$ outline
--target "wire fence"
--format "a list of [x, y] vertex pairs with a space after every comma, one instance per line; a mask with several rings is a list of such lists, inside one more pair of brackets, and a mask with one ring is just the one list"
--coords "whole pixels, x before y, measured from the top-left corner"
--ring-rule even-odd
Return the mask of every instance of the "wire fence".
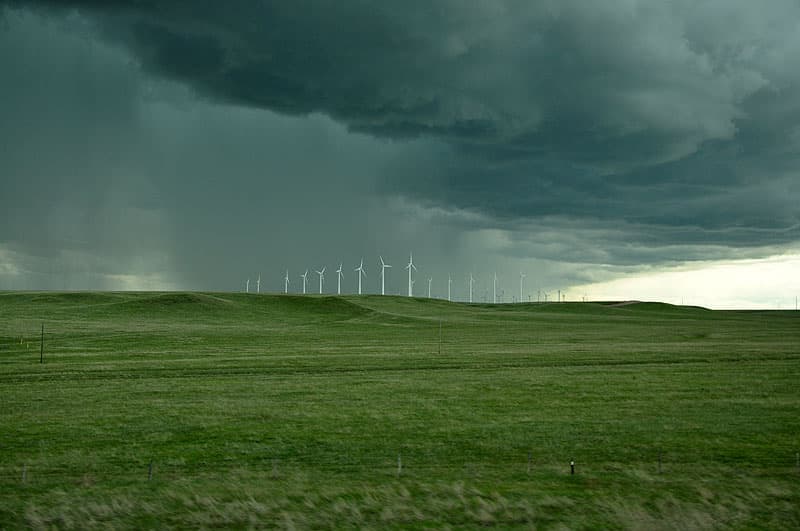
[[788, 475], [800, 475], [800, 452], [766, 458], [718, 462], [708, 460], [698, 461], [687, 461], [674, 454], [656, 451], [650, 460], [626, 461], [594, 461], [571, 457], [545, 459], [541, 455], [521, 454], [517, 462], [460, 461], [424, 460], [399, 453], [384, 459], [358, 459], [351, 456], [337, 460], [304, 460], [296, 458], [264, 458], [260, 460], [239, 461], [235, 459], [179, 463], [172, 459], [145, 459], [134, 461], [111, 461], [59, 466], [24, 462], [0, 467], [0, 482], [7, 484], [30, 484], [59, 482], [79, 483], [90, 478], [92, 482], [128, 480], [133, 481], [157, 480], [168, 481], [208, 475], [222, 475], [240, 473], [249, 473], [277, 480], [296, 475], [337, 474], [377, 479], [410, 477], [416, 479], [488, 477], [497, 479], [522, 480], [527, 476], [572, 476], [609, 477], [645, 473], [650, 477], [662, 476], [669, 479], [691, 478], [708, 474], [720, 476], [784, 477]]

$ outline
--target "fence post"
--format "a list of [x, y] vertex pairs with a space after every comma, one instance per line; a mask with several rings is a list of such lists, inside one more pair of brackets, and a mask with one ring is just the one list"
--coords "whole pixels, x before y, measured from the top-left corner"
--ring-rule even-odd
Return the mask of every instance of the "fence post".
[[440, 318], [439, 325], [439, 339], [438, 352], [439, 356], [441, 356], [442, 338], [442, 322]]

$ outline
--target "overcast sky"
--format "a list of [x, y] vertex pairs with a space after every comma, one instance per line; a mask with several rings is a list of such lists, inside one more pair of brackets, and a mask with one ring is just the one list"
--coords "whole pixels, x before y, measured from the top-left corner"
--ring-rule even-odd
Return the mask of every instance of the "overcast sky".
[[446, 296], [449, 273], [455, 300], [466, 297], [469, 272], [477, 277], [475, 300], [491, 299], [491, 277], [498, 271], [498, 293], [507, 303], [520, 296], [519, 273], [524, 271], [523, 300], [562, 290], [571, 301], [589, 297], [662, 300], [718, 307], [793, 307], [800, 286], [800, 68], [800, 5], [795, 0], [623, 1], [411, 0], [404, 2], [255, 1], [0, 1], [0, 289], [151, 289], [238, 290], [261, 274], [263, 291], [281, 291], [286, 269], [296, 292], [302, 271], [310, 269], [309, 291], [319, 289], [314, 269], [327, 267], [325, 291], [335, 291], [336, 269], [343, 262], [345, 292], [356, 288], [355, 268], [363, 256], [367, 274], [364, 291], [379, 292], [378, 255], [390, 262], [387, 291], [406, 292], [405, 264], [411, 251], [418, 268], [414, 292], [425, 296], [430, 276], [434, 296]]

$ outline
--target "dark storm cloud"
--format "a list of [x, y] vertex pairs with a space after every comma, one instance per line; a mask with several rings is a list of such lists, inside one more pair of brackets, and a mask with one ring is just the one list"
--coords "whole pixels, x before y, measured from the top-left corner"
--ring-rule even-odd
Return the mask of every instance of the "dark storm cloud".
[[401, 169], [387, 192], [405, 193], [418, 200], [444, 204], [449, 202], [471, 210], [489, 212], [497, 221], [511, 224], [523, 218], [577, 217], [588, 221], [625, 223], [631, 237], [638, 225], [637, 238], [649, 238], [648, 244], [697, 243], [739, 246], [776, 244], [798, 239], [798, 199], [800, 181], [792, 168], [780, 168], [795, 158], [794, 154], [763, 159], [745, 156], [725, 143], [708, 143], [703, 150], [678, 160], [616, 174], [604, 174], [573, 163], [545, 158], [500, 159], [480, 152], [462, 153], [450, 167], [441, 167], [435, 179], [413, 178], [414, 187], [407, 187], [408, 175], [416, 174], [409, 166]]
[[[691, 259], [700, 256], [735, 255], [740, 248], [775, 247], [800, 241], [800, 190], [796, 171], [800, 149], [800, 76], [789, 65], [800, 64], [799, 3], [784, 0], [760, 4], [747, 1], [676, 2], [494, 1], [328, 2], [174, 2], [150, 0], [138, 2], [6, 2], [61, 15], [76, 9], [106, 41], [129, 52], [151, 76], [179, 82], [207, 100], [297, 115], [323, 113], [353, 130], [384, 138], [421, 138], [432, 144], [417, 160], [399, 160], [385, 169], [379, 191], [427, 206], [476, 213], [465, 222], [509, 231], [523, 242], [533, 226], [543, 232], [579, 234], [571, 248], [605, 263]], [[537, 247], [569, 254], [564, 245]]]
[[202, 94], [225, 101], [291, 113], [324, 112], [356, 129], [393, 136], [428, 134], [478, 143], [498, 143], [528, 152], [559, 151], [573, 159], [626, 165], [632, 161], [668, 159], [692, 151], [700, 142], [712, 138], [728, 138], [733, 134], [741, 100], [766, 83], [759, 72], [717, 63], [705, 52], [691, 49], [686, 21], [696, 15], [695, 9], [644, 8], [629, 4], [591, 6], [583, 2], [538, 3], [516, 2], [409, 2], [403, 4], [306, 2], [239, 2], [232, 5], [213, 2], [121, 2], [75, 2], [84, 13], [96, 14], [108, 38], [129, 46], [149, 71], [188, 83]]

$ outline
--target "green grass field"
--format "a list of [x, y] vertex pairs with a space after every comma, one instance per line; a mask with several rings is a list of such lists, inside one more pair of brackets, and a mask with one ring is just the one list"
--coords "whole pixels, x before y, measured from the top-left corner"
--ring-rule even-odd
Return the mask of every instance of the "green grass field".
[[[0, 293], [0, 528], [299, 527], [424, 528], [497, 526], [503, 528], [800, 528], [800, 312], [723, 312], [661, 304], [563, 304], [472, 305], [393, 297], [333, 297], [182, 293], [5, 293]], [[40, 324], [45, 323], [45, 363], [40, 365]]]

